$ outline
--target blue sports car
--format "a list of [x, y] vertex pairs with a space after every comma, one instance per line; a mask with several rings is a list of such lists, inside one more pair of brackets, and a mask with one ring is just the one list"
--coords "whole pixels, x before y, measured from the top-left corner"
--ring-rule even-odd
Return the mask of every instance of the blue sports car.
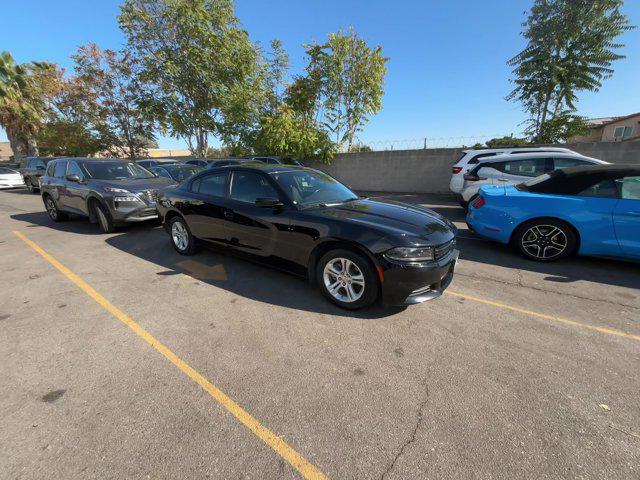
[[478, 196], [471, 200], [467, 220], [468, 227], [482, 237], [515, 246], [526, 258], [543, 262], [553, 261], [574, 254], [640, 260], [640, 165], [604, 165], [575, 167], [559, 170], [540, 176], [515, 186], [483, 186]]

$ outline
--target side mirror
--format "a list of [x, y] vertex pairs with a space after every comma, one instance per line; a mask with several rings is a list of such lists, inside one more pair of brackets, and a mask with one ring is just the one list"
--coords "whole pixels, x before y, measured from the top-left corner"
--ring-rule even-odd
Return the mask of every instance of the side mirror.
[[275, 198], [257, 198], [255, 202], [256, 207], [269, 208], [273, 208], [281, 206], [283, 206], [283, 204], [279, 199]]
[[66, 179], [71, 182], [80, 183], [81, 181], [80, 177], [76, 174], [68, 174], [67, 176], [66, 174]]

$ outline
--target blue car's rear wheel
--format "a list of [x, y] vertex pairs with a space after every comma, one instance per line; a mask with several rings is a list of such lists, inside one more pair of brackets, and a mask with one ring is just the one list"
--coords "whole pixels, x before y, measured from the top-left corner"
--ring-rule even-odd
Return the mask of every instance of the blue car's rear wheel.
[[543, 262], [551, 262], [568, 256], [574, 253], [578, 243], [577, 235], [571, 226], [564, 221], [548, 218], [550, 219], [536, 219], [525, 223], [518, 228], [514, 237], [514, 242], [522, 254], [526, 257], [533, 260]]

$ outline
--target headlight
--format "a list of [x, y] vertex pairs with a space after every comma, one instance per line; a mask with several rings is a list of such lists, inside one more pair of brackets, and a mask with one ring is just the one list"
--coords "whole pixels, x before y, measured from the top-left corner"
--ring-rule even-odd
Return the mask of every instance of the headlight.
[[131, 194], [129, 195], [117, 195], [113, 197], [114, 202], [138, 202], [142, 201], [136, 196]]
[[394, 261], [403, 262], [421, 262], [433, 260], [434, 256], [433, 247], [429, 246], [424, 247], [397, 247], [387, 251], [384, 255], [387, 258]]

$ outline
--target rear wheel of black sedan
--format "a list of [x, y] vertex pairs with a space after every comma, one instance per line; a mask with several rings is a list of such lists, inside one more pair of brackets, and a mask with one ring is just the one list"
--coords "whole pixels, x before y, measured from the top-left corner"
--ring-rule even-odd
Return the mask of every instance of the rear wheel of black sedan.
[[361, 255], [349, 250], [338, 249], [330, 251], [323, 256], [318, 263], [316, 271], [318, 285], [323, 295], [335, 304], [343, 308], [353, 310], [365, 307], [375, 302], [378, 296], [379, 288], [374, 269], [368, 260]]
[[549, 262], [564, 258], [574, 253], [578, 243], [577, 235], [569, 224], [560, 220], [543, 218], [541, 219], [535, 219], [525, 223], [518, 228], [514, 235], [514, 241], [517, 247], [523, 255], [527, 258], [541, 262]]
[[185, 221], [182, 217], [176, 216], [169, 220], [169, 228], [172, 244], [177, 252], [183, 255], [193, 255], [196, 251], [196, 244], [195, 239], [191, 233], [189, 228]]

